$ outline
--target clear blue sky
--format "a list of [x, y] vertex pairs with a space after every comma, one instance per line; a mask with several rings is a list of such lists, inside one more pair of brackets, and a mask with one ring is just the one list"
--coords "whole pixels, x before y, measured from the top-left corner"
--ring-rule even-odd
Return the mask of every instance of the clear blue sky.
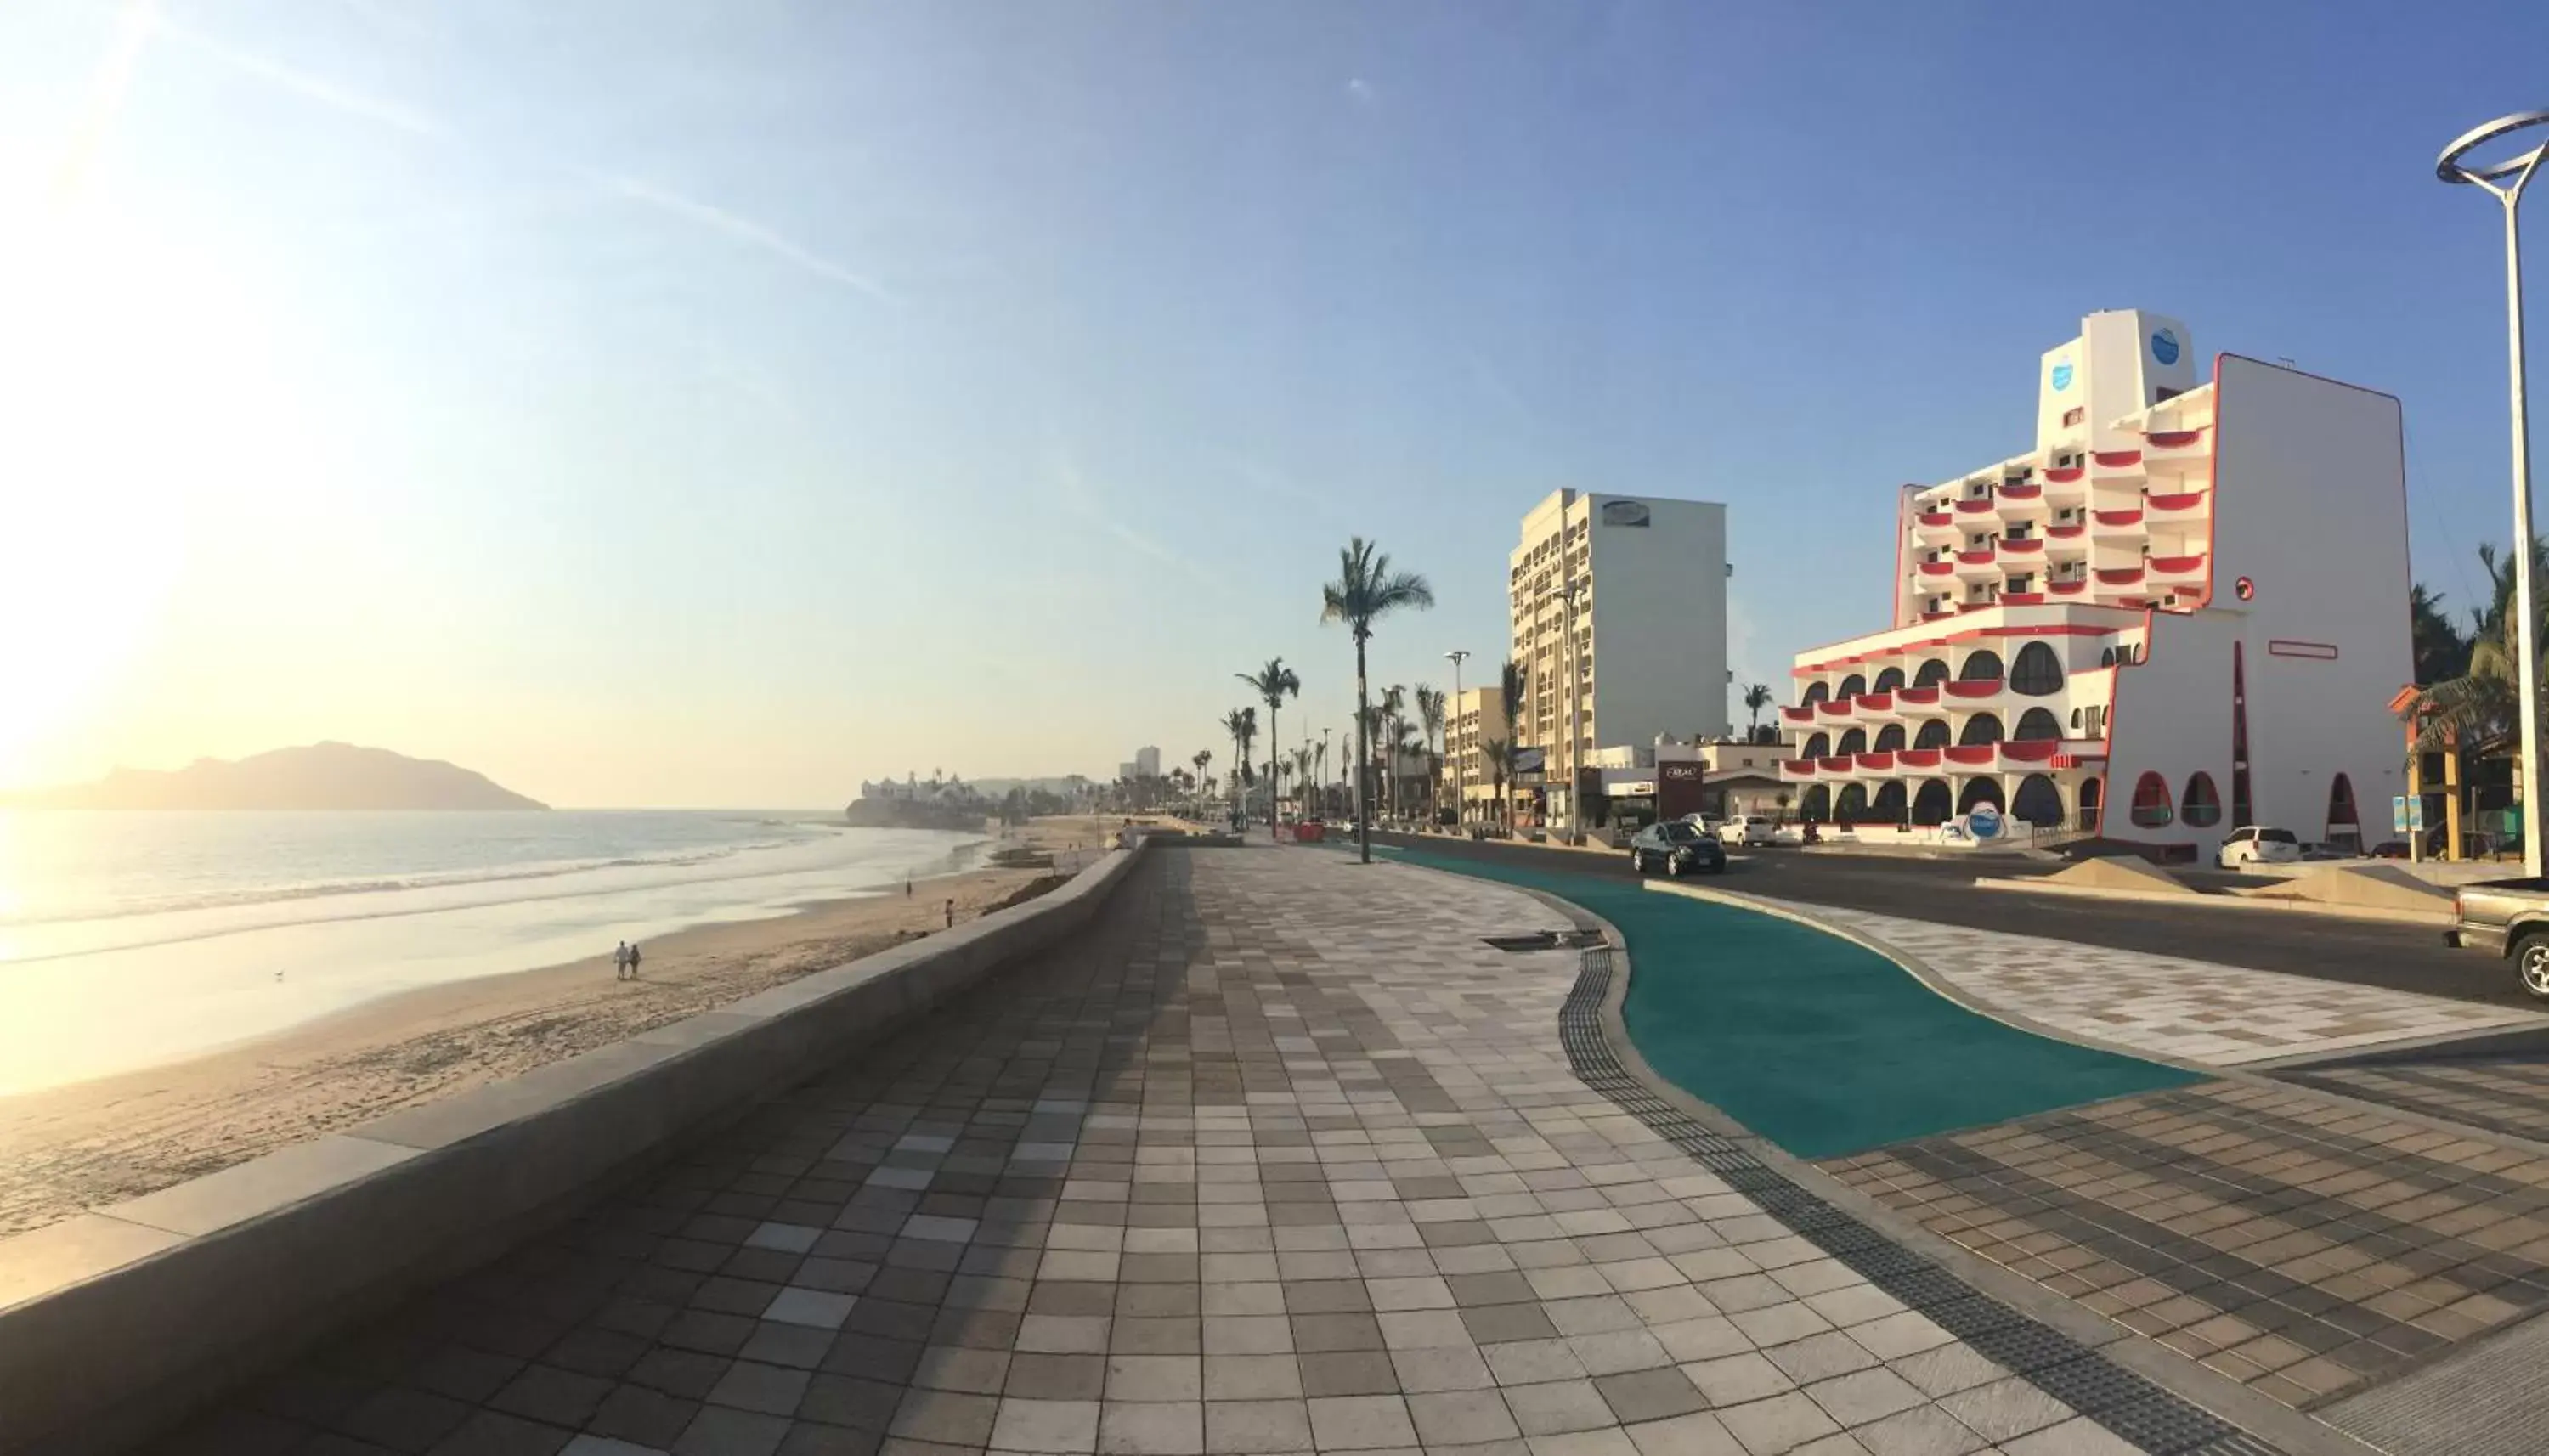
[[2095, 308], [2147, 307], [2187, 319], [2199, 348], [2276, 357], [2405, 398], [2416, 570], [2458, 606], [2507, 518], [2501, 234], [2493, 202], [2431, 179], [2440, 143], [2489, 116], [2549, 104], [2549, 8], [2288, 5], [1096, 4], [437, 0], [165, 0], [147, 25], [119, 4], [21, 0], [0, 10], [0, 195], [10, 298], [74, 299], [5, 375], [46, 418], [106, 421], [0, 466], [68, 484], [17, 511], [50, 568], [17, 575], [9, 631], [55, 654], [0, 733], [0, 782], [340, 737], [459, 761], [560, 803], [836, 803], [866, 774], [1108, 772], [1138, 744], [1229, 757], [1214, 720], [1246, 695], [1230, 675], [1280, 653], [1308, 689], [1282, 731], [1346, 723], [1351, 646], [1315, 616], [1340, 541], [1361, 531], [1433, 580], [1441, 606], [1383, 627], [1376, 680], [1444, 682], [1443, 649], [1470, 648], [1473, 684], [1505, 649], [1504, 563], [1522, 510], [1559, 485], [1729, 503], [1739, 674], [1780, 683], [1787, 653], [1881, 622], [1894, 486], [1950, 475], [2030, 443], [2033, 360]]

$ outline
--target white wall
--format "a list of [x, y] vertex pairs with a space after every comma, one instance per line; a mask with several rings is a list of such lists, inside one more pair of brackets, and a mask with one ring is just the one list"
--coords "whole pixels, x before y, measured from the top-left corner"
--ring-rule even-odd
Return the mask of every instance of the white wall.
[[[1728, 735], [1726, 511], [1721, 503], [1594, 495], [1592, 500], [1591, 564], [1594, 586], [1592, 654], [1595, 695], [1586, 702], [1593, 732], [1600, 743], [1650, 743], [1658, 736]], [[1603, 506], [1611, 500], [1633, 500], [1648, 506], [1650, 525], [1606, 525]]]

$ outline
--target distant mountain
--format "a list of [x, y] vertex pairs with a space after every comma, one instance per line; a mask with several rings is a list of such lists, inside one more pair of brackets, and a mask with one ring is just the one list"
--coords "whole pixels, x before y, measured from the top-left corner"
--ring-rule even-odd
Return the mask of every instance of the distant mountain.
[[541, 810], [548, 806], [501, 787], [479, 774], [443, 762], [416, 760], [383, 750], [328, 742], [278, 750], [232, 762], [206, 759], [174, 772], [120, 769], [91, 783], [0, 795], [0, 807], [72, 809], [256, 810]]

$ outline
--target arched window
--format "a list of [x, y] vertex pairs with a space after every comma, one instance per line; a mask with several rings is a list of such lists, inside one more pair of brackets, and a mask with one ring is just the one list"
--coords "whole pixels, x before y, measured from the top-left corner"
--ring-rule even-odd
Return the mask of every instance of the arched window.
[[2048, 710], [2041, 707], [2031, 707], [2023, 714], [2012, 736], [2016, 741], [2059, 740], [2062, 736], [2060, 721]]
[[1803, 756], [1809, 758], [1831, 757], [1832, 751], [1830, 734], [1820, 731], [1807, 738], [1802, 749]]
[[1873, 690], [1881, 693], [1890, 691], [1905, 685], [1905, 677], [1903, 671], [1898, 667], [1889, 667], [1880, 671], [1875, 680]]
[[2084, 780], [2079, 789], [2079, 819], [2077, 827], [2085, 831], [2093, 831], [2099, 827], [2103, 779], [2094, 776]]
[[2048, 774], [2028, 774], [2019, 785], [2012, 808], [2013, 817], [2023, 822], [2042, 828], [2058, 828], [2064, 818], [2060, 791]]
[[1952, 740], [1952, 732], [1946, 719], [1928, 719], [1921, 723], [1915, 734], [1913, 747], [1923, 749], [1946, 747]]
[[1985, 745], [2000, 742], [2004, 736], [2004, 726], [1996, 715], [1989, 713], [1979, 713], [1967, 720], [1958, 738], [1959, 746]]
[[1864, 675], [1853, 673], [1844, 677], [1835, 690], [1836, 699], [1844, 699], [1863, 694], [1868, 690]]
[[2003, 808], [2004, 802], [2001, 787], [1996, 778], [1976, 777], [1968, 781], [1958, 799], [1957, 812], [1969, 814], [1976, 808], [1986, 804], [1995, 809]]
[[2102, 651], [2100, 662], [2100, 668], [2112, 668], [2118, 665], [2118, 651], [2111, 646]]
[[2329, 840], [2355, 840], [2361, 837], [2356, 807], [2349, 776], [2343, 773], [2337, 773], [2331, 781], [2325, 838]]
[[1942, 659], [1931, 659], [1923, 662], [1915, 674], [1914, 686], [1933, 686], [1947, 681], [1950, 675], [1946, 662]]
[[1827, 700], [1827, 686], [1819, 681], [1807, 684], [1800, 697], [1801, 704], [1815, 704]]
[[1806, 822], [1823, 822], [1829, 820], [1831, 795], [1829, 785], [1817, 784], [1809, 787], [1803, 796], [1800, 806], [1800, 819]]
[[1946, 780], [1934, 778], [1923, 782], [1915, 797], [1912, 811], [1914, 824], [1921, 826], [1935, 826], [1944, 822], [1952, 813], [1952, 792]]
[[1907, 801], [1904, 784], [1899, 780], [1889, 780], [1879, 786], [1871, 802], [1870, 813], [1875, 820], [1900, 825], [1906, 821]]
[[2058, 657], [2050, 646], [2041, 642], [2030, 642], [2023, 647], [2012, 662], [2009, 679], [2009, 690], [2023, 695], [2043, 696], [2059, 691], [2063, 685], [2064, 674]]
[[1899, 750], [1905, 747], [1906, 737], [1904, 726], [1899, 723], [1890, 723], [1879, 729], [1873, 742], [1873, 751], [1884, 752]]
[[1866, 751], [1866, 734], [1864, 729], [1854, 727], [1842, 733], [1836, 752], [1842, 755], [1856, 754]]
[[2182, 796], [2180, 812], [2183, 823], [2192, 828], [2207, 828], [2219, 823], [2221, 815], [2221, 804], [2214, 781], [2207, 773], [2197, 772], [2189, 776]]
[[1858, 783], [1843, 785], [1835, 810], [1836, 822], [1844, 825], [1854, 824], [1868, 817], [1868, 803], [1865, 785]]
[[1957, 677], [1962, 681], [2000, 680], [2003, 676], [2003, 665], [1998, 655], [1986, 649], [1979, 649], [1967, 656]]
[[2172, 823], [2174, 816], [2171, 797], [2165, 780], [2156, 773], [2144, 772], [2136, 781], [2129, 810], [2129, 820], [2134, 826], [2144, 828], [2162, 828]]
[[2083, 719], [2081, 709], [2076, 707], [2071, 710], [2069, 721], [2071, 729], [2077, 731], [2081, 727]]

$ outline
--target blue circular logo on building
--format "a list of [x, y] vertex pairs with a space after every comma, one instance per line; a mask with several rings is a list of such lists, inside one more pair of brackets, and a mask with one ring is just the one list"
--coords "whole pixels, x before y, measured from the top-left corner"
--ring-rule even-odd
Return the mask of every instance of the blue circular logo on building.
[[1976, 806], [1967, 816], [1967, 825], [1970, 832], [1975, 838], [1985, 840], [1998, 837], [2003, 828], [2001, 812], [1988, 804]]
[[2053, 366], [2050, 377], [2051, 388], [2056, 392], [2066, 391], [2073, 379], [2073, 367], [2067, 360]]
[[2156, 361], [2163, 366], [2174, 365], [2180, 356], [2181, 345], [2171, 329], [2162, 328], [2151, 336], [2151, 351]]

